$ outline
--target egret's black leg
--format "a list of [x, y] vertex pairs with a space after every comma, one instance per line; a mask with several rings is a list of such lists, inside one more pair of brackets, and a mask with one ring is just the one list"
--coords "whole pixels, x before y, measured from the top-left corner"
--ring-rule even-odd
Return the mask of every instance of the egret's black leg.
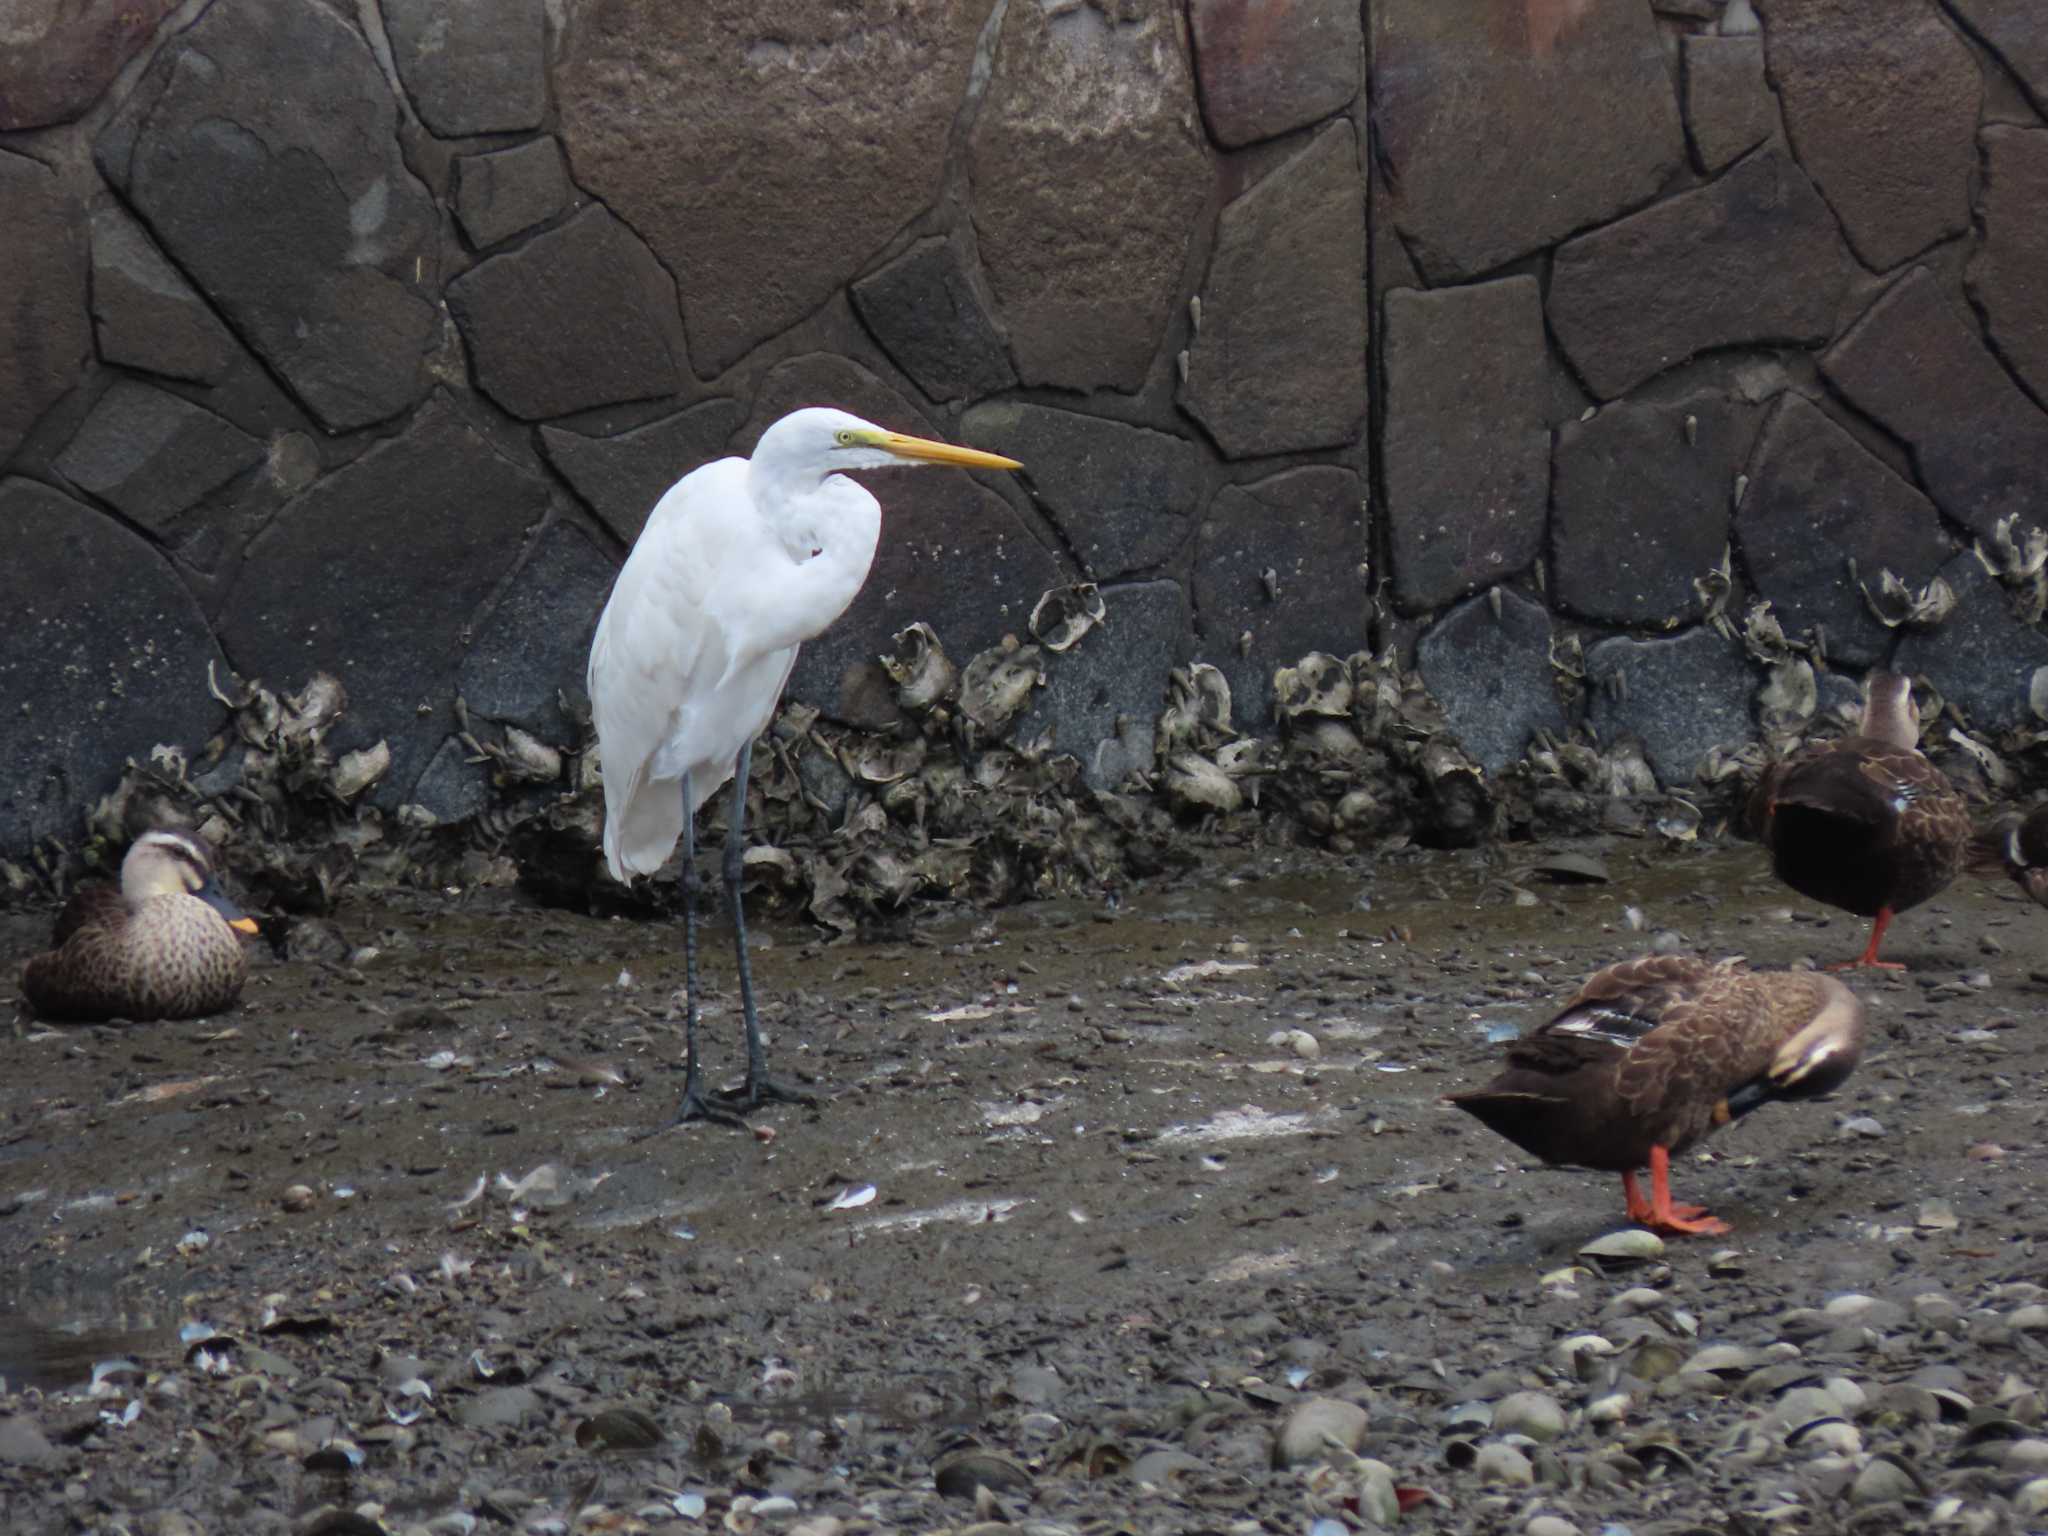
[[701, 1118], [735, 1126], [740, 1123], [733, 1115], [713, 1108], [702, 1092], [697, 1052], [698, 982], [696, 915], [697, 880], [691, 779], [686, 773], [681, 784], [683, 811], [680, 878], [684, 912], [686, 1076], [682, 1101], [664, 1130]]
[[741, 748], [736, 759], [732, 811], [723, 860], [723, 875], [737, 946], [737, 959], [748, 1059], [748, 1071], [744, 1087], [729, 1101], [751, 1109], [769, 1101], [809, 1105], [816, 1102], [812, 1097], [768, 1079], [753, 993], [742, 897], [744, 846], [744, 825], [751, 750], [750, 742]]

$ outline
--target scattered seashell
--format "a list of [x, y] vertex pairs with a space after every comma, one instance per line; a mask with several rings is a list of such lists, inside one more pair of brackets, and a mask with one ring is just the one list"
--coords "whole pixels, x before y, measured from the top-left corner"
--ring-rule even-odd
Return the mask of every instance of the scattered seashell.
[[1367, 1410], [1353, 1401], [1314, 1396], [1295, 1405], [1276, 1433], [1272, 1453], [1272, 1464], [1276, 1467], [1292, 1466], [1323, 1459], [1332, 1444], [1354, 1453], [1363, 1442], [1369, 1420]]

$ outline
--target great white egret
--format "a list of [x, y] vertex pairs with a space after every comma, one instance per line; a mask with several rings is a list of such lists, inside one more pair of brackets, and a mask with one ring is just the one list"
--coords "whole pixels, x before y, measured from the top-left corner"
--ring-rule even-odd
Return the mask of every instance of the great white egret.
[[1022, 467], [1010, 458], [892, 432], [838, 409], [805, 408], [779, 419], [764, 432], [750, 458], [726, 457], [695, 469], [663, 494], [633, 546], [597, 626], [587, 673], [607, 808], [603, 848], [612, 877], [621, 881], [659, 869], [681, 840], [685, 935], [686, 1085], [673, 1123], [734, 1117], [713, 1108], [701, 1089], [697, 1052], [695, 812], [729, 779], [737, 779], [722, 872], [734, 929], [748, 1059], [745, 1085], [728, 1103], [745, 1110], [768, 1100], [805, 1101], [768, 1079], [751, 984], [741, 889], [746, 788], [751, 744], [770, 721], [801, 644], [823, 632], [849, 605], [869, 573], [879, 539], [882, 512], [875, 496], [841, 471], [930, 464], [1004, 470]]

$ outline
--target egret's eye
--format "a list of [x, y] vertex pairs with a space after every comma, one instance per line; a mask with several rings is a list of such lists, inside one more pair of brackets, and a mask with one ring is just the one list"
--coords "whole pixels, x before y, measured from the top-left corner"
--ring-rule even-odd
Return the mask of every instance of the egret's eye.
[[840, 429], [835, 434], [835, 440], [839, 446], [852, 446], [856, 441], [856, 434], [850, 429]]

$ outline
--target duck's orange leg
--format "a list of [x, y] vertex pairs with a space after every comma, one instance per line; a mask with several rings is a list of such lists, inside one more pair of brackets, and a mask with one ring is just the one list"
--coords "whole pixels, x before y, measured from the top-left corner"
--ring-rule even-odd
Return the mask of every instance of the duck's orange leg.
[[1900, 962], [1883, 961], [1877, 958], [1883, 936], [1894, 915], [1890, 906], [1884, 906], [1876, 915], [1868, 944], [1863, 954], [1853, 960], [1833, 963], [1824, 968], [1830, 971], [1857, 968], [1869, 968], [1906, 970], [1906, 966]]
[[1726, 1223], [1708, 1215], [1704, 1206], [1673, 1204], [1669, 1186], [1669, 1151], [1661, 1145], [1650, 1149], [1651, 1199], [1645, 1203], [1632, 1173], [1623, 1174], [1630, 1219], [1654, 1231], [1669, 1235], [1720, 1235], [1732, 1230]]

